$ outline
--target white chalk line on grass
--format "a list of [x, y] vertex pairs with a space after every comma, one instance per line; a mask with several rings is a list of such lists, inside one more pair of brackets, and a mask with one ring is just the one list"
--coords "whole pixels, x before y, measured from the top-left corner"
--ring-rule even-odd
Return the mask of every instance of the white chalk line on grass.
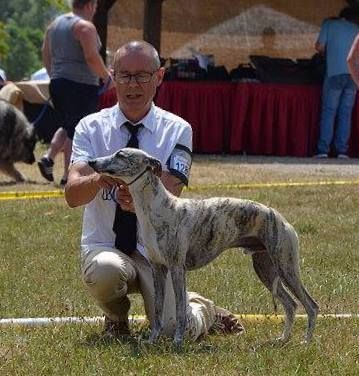
[[[355, 185], [359, 184], [359, 180], [327, 180], [329, 181], [295, 182], [286, 182], [264, 183], [233, 184], [221, 184], [199, 185], [186, 187], [186, 190], [196, 192], [214, 189], [250, 189], [290, 187], [304, 187], [338, 185]], [[0, 192], [0, 201], [5, 200], [35, 199], [56, 198], [60, 198], [64, 197], [64, 190], [55, 190], [53, 191], [20, 191], [16, 192], [12, 191], [6, 192]]]
[[[104, 316], [89, 317], [85, 316], [83, 317], [50, 317], [28, 318], [12, 318], [0, 319], [0, 327], [25, 326], [45, 326], [57, 324], [96, 324], [104, 322]], [[237, 314], [236, 317], [244, 321], [283, 321], [285, 317], [284, 315], [246, 314]], [[341, 314], [319, 314], [317, 318], [321, 319], [359, 319], [359, 314], [347, 314], [343, 313]], [[143, 323], [147, 320], [145, 316], [136, 315], [134, 316], [130, 316], [130, 322], [135, 323]], [[297, 314], [295, 318], [307, 318], [307, 315], [303, 314]]]

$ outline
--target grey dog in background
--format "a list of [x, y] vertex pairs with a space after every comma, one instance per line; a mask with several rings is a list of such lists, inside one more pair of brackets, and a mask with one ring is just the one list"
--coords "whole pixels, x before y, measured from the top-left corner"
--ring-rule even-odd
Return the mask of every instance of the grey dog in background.
[[0, 100], [0, 170], [12, 178], [17, 182], [23, 182], [27, 179], [23, 174], [16, 169], [14, 163], [21, 162], [31, 164], [35, 162], [34, 150], [36, 142], [36, 139], [34, 127], [29, 123], [24, 114], [15, 107], [5, 101]]
[[319, 306], [309, 294], [301, 282], [299, 270], [299, 248], [297, 235], [294, 229], [276, 210], [252, 201], [233, 198], [214, 198], [201, 200], [178, 198], [167, 191], [159, 178], [161, 171], [161, 162], [138, 149], [124, 148], [109, 156], [89, 161], [89, 165], [96, 171], [120, 179], [127, 184], [133, 199], [142, 237], [153, 272], [155, 292], [155, 321], [150, 334], [150, 343], [156, 342], [161, 332], [165, 280], [169, 270], [171, 274], [176, 300], [176, 316], [177, 322], [174, 340], [178, 346], [183, 342], [185, 332], [186, 318], [185, 300], [186, 296], [185, 275], [187, 270], [199, 268], [209, 263], [227, 249], [241, 247], [252, 257], [254, 269], [259, 278], [268, 290], [283, 304], [286, 316], [283, 333], [279, 340], [286, 342], [291, 334], [297, 305], [292, 295], [303, 305], [308, 315], [308, 325], [306, 335], [307, 343], [312, 338]]

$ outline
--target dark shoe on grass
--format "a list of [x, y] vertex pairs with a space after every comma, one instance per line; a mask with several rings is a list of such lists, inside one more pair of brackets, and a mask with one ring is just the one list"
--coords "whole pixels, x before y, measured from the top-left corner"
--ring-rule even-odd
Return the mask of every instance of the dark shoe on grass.
[[67, 183], [67, 178], [63, 178], [61, 179], [59, 184], [61, 188], [64, 188]]
[[38, 162], [38, 166], [41, 174], [44, 178], [50, 182], [54, 182], [53, 171], [54, 162], [50, 159], [46, 157], [42, 157]]
[[110, 319], [107, 317], [105, 317], [105, 323], [104, 330], [102, 334], [103, 338], [106, 339], [120, 339], [131, 336], [130, 335], [129, 323], [128, 319], [123, 321], [114, 321]]

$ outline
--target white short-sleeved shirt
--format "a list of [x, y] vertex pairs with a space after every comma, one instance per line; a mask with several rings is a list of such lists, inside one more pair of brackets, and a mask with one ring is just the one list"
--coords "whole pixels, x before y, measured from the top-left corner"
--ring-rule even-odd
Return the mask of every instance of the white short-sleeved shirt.
[[[128, 120], [116, 104], [115, 106], [90, 115], [82, 119], [76, 127], [73, 143], [72, 156], [72, 164], [111, 154], [126, 146], [131, 135], [124, 124]], [[190, 124], [181, 118], [152, 104], [151, 110], [139, 123], [143, 124], [138, 133], [139, 148], [161, 161], [163, 170], [168, 171], [170, 158], [176, 147], [187, 151], [190, 156], [192, 149], [192, 130]], [[81, 245], [83, 251], [96, 246], [114, 247], [115, 235], [112, 229], [115, 215], [116, 204], [111, 197], [110, 192], [101, 189], [93, 200], [86, 205], [84, 212]], [[145, 251], [139, 239], [138, 250], [145, 255]], [[186, 169], [187, 178], [189, 173], [191, 161], [189, 157]]]

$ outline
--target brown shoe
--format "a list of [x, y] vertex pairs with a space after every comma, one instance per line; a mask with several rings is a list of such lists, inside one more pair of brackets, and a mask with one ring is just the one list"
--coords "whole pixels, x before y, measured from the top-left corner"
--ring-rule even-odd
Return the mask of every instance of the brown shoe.
[[234, 334], [238, 335], [244, 333], [244, 328], [240, 321], [229, 311], [221, 307], [215, 306], [215, 313], [216, 319], [214, 323], [210, 329], [210, 333]]
[[104, 328], [103, 335], [104, 338], [113, 339], [121, 338], [130, 336], [129, 322], [128, 319], [123, 321], [114, 321], [105, 316], [105, 324]]

